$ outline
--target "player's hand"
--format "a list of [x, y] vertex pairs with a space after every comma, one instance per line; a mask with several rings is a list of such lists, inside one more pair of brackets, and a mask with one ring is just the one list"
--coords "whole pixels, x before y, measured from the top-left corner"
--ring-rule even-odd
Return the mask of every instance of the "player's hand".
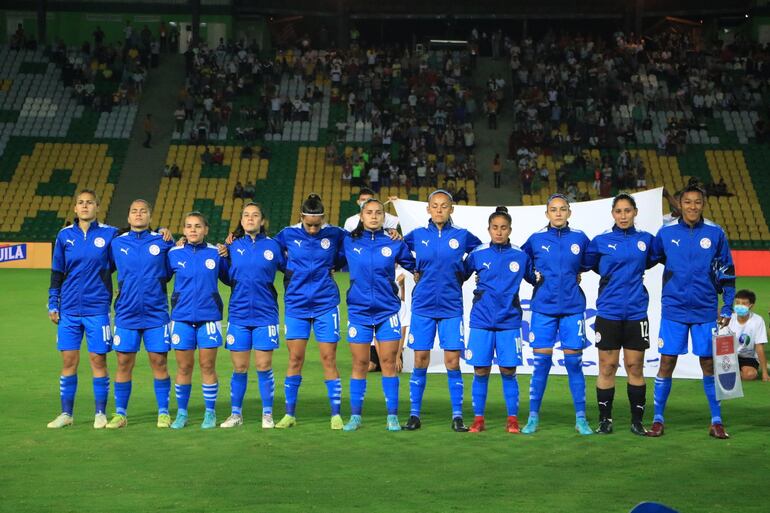
[[419, 271], [415, 271], [413, 274], [415, 284], [419, 282], [421, 274], [421, 272]]
[[388, 201], [391, 202], [397, 201], [399, 200], [398, 196], [388, 196]]
[[219, 256], [222, 257], [227, 258], [229, 255], [229, 250], [227, 246], [223, 244], [217, 244], [217, 248]]
[[48, 312], [49, 319], [55, 324], [58, 325], [58, 324], [60, 320], [60, 314], [57, 310], [53, 310]]
[[767, 382], [770, 381], [770, 376], [766, 371], [762, 376], [762, 380], [763, 382]]
[[229, 232], [227, 238], [225, 239], [225, 243], [228, 245], [232, 244], [235, 239], [234, 234], [231, 232]]
[[177, 240], [176, 245], [177, 247], [181, 247], [185, 245], [186, 241], [186, 238], [183, 236]]
[[164, 241], [167, 242], [173, 242], [173, 234], [166, 228], [162, 228], [158, 230], [160, 234], [161, 234]]
[[582, 280], [582, 274], [577, 274], [577, 284], [580, 284]]
[[721, 328], [727, 327], [730, 321], [730, 317], [727, 317], [721, 316], [717, 321], [718, 326]]
[[403, 240], [403, 236], [395, 229], [391, 228], [386, 230], [386, 232], [392, 241], [393, 240]]
[[536, 283], [540, 283], [543, 279], [543, 277], [541, 273], [539, 271], [535, 270], [534, 274], [535, 274]]
[[479, 281], [479, 275], [477, 274], [475, 274], [475, 284], [478, 285]]
[[395, 363], [395, 369], [397, 373], [401, 373], [403, 368], [403, 362], [401, 358], [399, 357], [397, 357]]

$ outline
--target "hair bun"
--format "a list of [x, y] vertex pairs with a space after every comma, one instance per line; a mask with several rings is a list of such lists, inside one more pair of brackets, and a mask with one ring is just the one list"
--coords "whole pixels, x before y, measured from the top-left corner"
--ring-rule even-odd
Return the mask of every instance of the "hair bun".
[[505, 206], [497, 206], [495, 212], [496, 213], [508, 213], [508, 208]]
[[310, 193], [307, 198], [309, 200], [319, 200], [320, 202], [321, 198], [320, 195], [319, 195], [316, 193]]

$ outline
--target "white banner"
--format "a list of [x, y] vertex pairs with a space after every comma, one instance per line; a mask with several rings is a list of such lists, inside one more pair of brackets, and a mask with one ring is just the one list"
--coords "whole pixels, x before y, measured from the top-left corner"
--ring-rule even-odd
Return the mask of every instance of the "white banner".
[[[656, 374], [659, 366], [658, 333], [661, 308], [662, 266], [659, 265], [647, 271], [644, 282], [650, 296], [649, 312], [651, 348], [645, 354], [644, 375], [650, 377]], [[612, 198], [585, 202], [573, 203], [570, 226], [584, 231], [590, 239], [612, 227], [613, 223], [611, 215]], [[592, 346], [585, 349], [583, 358], [584, 372], [589, 375], [598, 375], [598, 353], [594, 343], [595, 334], [593, 330], [596, 316], [596, 302], [600, 277], [592, 272], [582, 274], [581, 286], [587, 299], [586, 318], [586, 335]], [[547, 223], [544, 205], [507, 207], [513, 220], [511, 243], [521, 246], [531, 234], [543, 228]], [[639, 210], [636, 220], [636, 228], [656, 234], [662, 223], [662, 188], [633, 194]], [[468, 206], [457, 205], [451, 218], [456, 225], [468, 229], [484, 242], [490, 241], [487, 229], [489, 216], [496, 207]], [[429, 218], [426, 209], [428, 203], [398, 199], [394, 203], [404, 234], [425, 225]], [[520, 298], [524, 312], [522, 330], [524, 364], [519, 368], [519, 372], [528, 374], [532, 372], [533, 352], [528, 342], [531, 313], [529, 309], [532, 287], [524, 281], [521, 286]], [[701, 378], [701, 372], [697, 356], [690, 354], [680, 356], [674, 377]], [[471, 277], [463, 287], [466, 340], [475, 279]], [[432, 352], [429, 372], [444, 372], [443, 355], [437, 344]], [[552, 372], [566, 375], [562, 353], [557, 350], [554, 354], [554, 366]], [[404, 361], [405, 371], [413, 368], [413, 353], [406, 347]], [[462, 361], [462, 372], [472, 372], [472, 368]], [[620, 375], [625, 375], [621, 358]]]

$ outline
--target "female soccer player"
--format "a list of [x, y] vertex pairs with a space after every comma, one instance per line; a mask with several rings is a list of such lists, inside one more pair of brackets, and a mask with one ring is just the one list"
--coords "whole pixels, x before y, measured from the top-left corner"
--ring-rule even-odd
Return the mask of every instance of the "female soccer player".
[[[735, 272], [726, 234], [718, 225], [703, 217], [705, 193], [697, 184], [691, 182], [682, 192], [680, 199], [681, 217], [663, 226], [654, 238], [653, 254], [665, 263], [662, 297], [662, 315], [659, 336], [659, 350], [661, 361], [654, 388], [654, 422], [647, 436], [658, 437], [664, 434], [664, 411], [671, 388], [673, 374], [679, 355], [688, 353], [688, 334], [692, 341], [692, 352], [700, 357], [704, 391], [709, 403], [711, 414], [710, 436], [720, 439], [728, 438], [722, 423], [720, 404], [716, 397], [712, 348], [712, 330], [729, 325], [735, 294]], [[719, 311], [718, 296], [721, 292], [724, 306]]]
[[420, 414], [430, 360], [430, 351], [433, 346], [437, 330], [441, 347], [444, 351], [444, 362], [447, 369], [449, 391], [452, 408], [452, 430], [465, 433], [468, 429], [462, 419], [463, 391], [463, 381], [460, 369], [460, 353], [464, 348], [463, 308], [462, 299], [463, 256], [482, 243], [477, 237], [465, 229], [454, 226], [450, 217], [454, 209], [452, 196], [447, 191], [437, 190], [429, 194], [427, 210], [430, 217], [427, 227], [417, 228], [405, 236], [404, 240], [411, 251], [415, 252], [417, 283], [413, 292], [412, 316], [408, 346], [415, 351], [414, 369], [410, 381], [411, 413], [405, 429], [414, 430], [421, 428]]
[[49, 423], [47, 428], [61, 428], [73, 424], [73, 409], [78, 380], [77, 375], [81, 343], [85, 333], [93, 377], [93, 388], [95, 400], [94, 428], [101, 429], [107, 425], [106, 406], [109, 390], [109, 378], [106, 363], [106, 355], [110, 350], [112, 335], [110, 328], [109, 311], [112, 294], [111, 270], [109, 256], [110, 243], [117, 234], [117, 228], [98, 223], [99, 201], [94, 191], [85, 189], [78, 193], [74, 210], [76, 217], [74, 223], [60, 231], [54, 243], [48, 306], [48, 315], [52, 322], [57, 325], [57, 349], [61, 352], [63, 364], [60, 379], [61, 414]]
[[546, 213], [549, 223], [547, 227], [531, 235], [522, 248], [529, 256], [539, 277], [534, 289], [531, 304], [532, 314], [529, 341], [534, 351], [534, 369], [530, 384], [530, 415], [522, 433], [529, 434], [536, 432], [539, 424], [539, 412], [552, 362], [553, 348], [558, 337], [561, 343], [576, 415], [575, 429], [582, 435], [591, 435], [592, 431], [585, 417], [585, 380], [582, 369], [582, 351], [588, 344], [585, 338], [585, 297], [579, 286], [579, 276], [582, 271], [581, 261], [589, 240], [583, 232], [570, 228], [568, 222], [571, 212], [567, 198], [560, 194], [554, 194], [548, 199]]
[[232, 284], [232, 292], [230, 297], [226, 346], [229, 350], [234, 368], [231, 380], [231, 415], [221, 424], [221, 428], [231, 428], [243, 424], [242, 406], [247, 386], [247, 375], [251, 353], [253, 348], [262, 404], [262, 428], [269, 429], [274, 427], [272, 411], [273, 407], [274, 381], [272, 366], [273, 351], [279, 347], [277, 293], [273, 285], [277, 271], [286, 268], [283, 252], [279, 244], [266, 235], [264, 211], [258, 203], [249, 202], [242, 209], [241, 232], [229, 248], [230, 259], [229, 280]]
[[311, 328], [314, 330], [320, 353], [327, 393], [331, 407], [331, 430], [342, 430], [344, 423], [340, 415], [341, 387], [336, 361], [336, 351], [339, 338], [339, 291], [332, 275], [337, 263], [338, 253], [346, 233], [341, 228], [325, 224], [325, 208], [318, 194], [310, 194], [303, 203], [300, 223], [283, 229], [274, 239], [279, 245], [286, 256], [285, 287], [285, 333], [289, 356], [288, 370], [285, 382], [286, 414], [274, 427], [281, 429], [296, 426], [296, 405], [298, 392], [302, 379], [301, 372]]
[[657, 263], [652, 254], [653, 235], [635, 228], [634, 221], [638, 213], [634, 198], [627, 194], [620, 194], [613, 199], [612, 207], [613, 227], [591, 241], [584, 256], [584, 264], [601, 276], [597, 305], [597, 315], [595, 324], [596, 344], [599, 351], [599, 374], [597, 378], [596, 393], [600, 417], [597, 433], [612, 434], [612, 408], [615, 392], [615, 377], [619, 364], [620, 349], [623, 348], [624, 366], [628, 376], [627, 392], [631, 410], [631, 433], [644, 436], [646, 432], [642, 422], [646, 401], [646, 386], [643, 374], [644, 352], [649, 346], [649, 323], [647, 317], [649, 297], [643, 281], [645, 271]]
[[171, 429], [183, 429], [187, 423], [192, 373], [194, 365], [195, 350], [198, 349], [203, 393], [206, 410], [201, 428], [208, 429], [216, 427], [215, 405], [218, 392], [218, 382], [215, 366], [218, 347], [222, 345], [221, 326], [223, 303], [218, 291], [218, 279], [229, 285], [228, 273], [229, 263], [227, 258], [220, 257], [217, 247], [206, 243], [205, 238], [208, 233], [208, 222], [200, 212], [191, 212], [185, 216], [183, 232], [186, 240], [183, 246], [177, 246], [169, 250], [167, 257], [171, 272], [175, 275], [174, 288], [171, 299], [171, 342], [176, 354], [177, 370], [175, 386], [178, 410]]
[[167, 282], [170, 278], [167, 255], [174, 243], [167, 234], [168, 241], [159, 233], [150, 231], [152, 208], [146, 200], [136, 199], [130, 206], [128, 215], [129, 231], [115, 238], [110, 245], [110, 258], [118, 273], [119, 294], [115, 302], [115, 334], [113, 338], [113, 347], [117, 353], [118, 367], [114, 388], [116, 413], [106, 427], [111, 430], [127, 426], [127, 409], [132, 387], [132, 373], [143, 338], [154, 377], [154, 387], [158, 411], [157, 427], [168, 428], [171, 424], [168, 408], [169, 403], [170, 379], [167, 368], [167, 354], [169, 350]]
[[361, 424], [361, 416], [370, 357], [370, 344], [375, 336], [379, 344], [379, 359], [382, 372], [382, 385], [388, 413], [386, 426], [389, 431], [397, 431], [401, 429], [397, 416], [399, 381], [396, 368], [401, 339], [401, 327], [398, 315], [401, 303], [395, 288], [395, 265], [399, 264], [408, 271], [413, 271], [415, 264], [414, 258], [403, 240], [392, 240], [383, 229], [385, 214], [383, 205], [378, 199], [370, 198], [362, 203], [359, 224], [344, 240], [342, 251], [350, 270], [350, 287], [347, 294], [348, 316], [348, 339], [352, 356], [352, 371], [350, 386], [351, 417], [343, 429], [347, 431], [357, 430]]
[[470, 330], [468, 346], [465, 353], [467, 363], [474, 366], [474, 376], [472, 388], [473, 406], [475, 418], [469, 432], [480, 432], [486, 430], [484, 417], [490, 371], [494, 355], [500, 370], [508, 417], [506, 429], [510, 433], [519, 433], [518, 415], [519, 391], [516, 375], [516, 367], [522, 363], [521, 340], [521, 327], [522, 311], [519, 298], [519, 288], [523, 278], [534, 283], [534, 275], [528, 255], [510, 243], [511, 218], [506, 207], [500, 206], [489, 216], [488, 228], [492, 243], [479, 246], [469, 254], [464, 263], [466, 280], [475, 272], [478, 277], [470, 319]]

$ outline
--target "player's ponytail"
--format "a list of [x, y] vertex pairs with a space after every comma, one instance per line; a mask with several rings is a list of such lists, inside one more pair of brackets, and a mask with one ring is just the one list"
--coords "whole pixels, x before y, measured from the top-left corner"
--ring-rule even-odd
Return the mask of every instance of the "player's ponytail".
[[510, 227], [512, 224], [512, 219], [508, 211], [507, 207], [503, 206], [497, 206], [494, 212], [489, 216], [488, 221], [488, 226], [492, 224], [493, 219], [497, 217], [503, 217], [508, 223]]

